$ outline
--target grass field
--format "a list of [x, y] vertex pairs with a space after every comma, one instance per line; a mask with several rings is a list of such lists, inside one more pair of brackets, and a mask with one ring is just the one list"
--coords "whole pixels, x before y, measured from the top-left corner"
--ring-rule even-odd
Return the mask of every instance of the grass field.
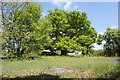
[[[116, 78], [120, 77], [120, 67], [119, 58], [111, 57], [112, 58], [106, 57], [72, 57], [66, 56], [68, 57], [53, 56], [55, 57], [49, 56], [43, 56], [43, 57], [35, 59], [36, 60], [17, 60], [15, 59], [11, 61], [12, 60], [6, 60], [2, 61], [2, 77], [10, 78], [21, 77], [32, 77], [30, 76], [39, 77], [48, 77], [48, 78], [52, 76], [56, 76], [60, 78]], [[50, 74], [51, 76], [49, 76]]]

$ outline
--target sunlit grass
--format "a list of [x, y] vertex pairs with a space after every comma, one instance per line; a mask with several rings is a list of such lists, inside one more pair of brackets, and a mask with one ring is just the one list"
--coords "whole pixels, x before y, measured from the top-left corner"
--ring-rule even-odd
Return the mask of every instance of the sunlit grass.
[[68, 73], [56, 74], [52, 72], [47, 72], [47, 75], [48, 74], [59, 75], [59, 76], [64, 78], [69, 77], [69, 78], [80, 77], [83, 75], [87, 75], [87, 73], [91, 74], [88, 76], [92, 78], [105, 77], [113, 77], [113, 73], [119, 72], [120, 70], [119, 71], [118, 66], [119, 64], [117, 60], [116, 62], [116, 58], [112, 57], [114, 58], [100, 57], [80, 57], [82, 58], [76, 57], [67, 57], [69, 56], [65, 57], [57, 56], [51, 57], [53, 56], [48, 56], [46, 57], [44, 56], [38, 59], [32, 60], [17, 60], [9, 61], [11, 60], [6, 60], [2, 62], [2, 71], [3, 77], [13, 77], [20, 76], [37, 75], [42, 73], [46, 73], [46, 72], [42, 71], [50, 68], [70, 68], [76, 70], [77, 72], [69, 74]]

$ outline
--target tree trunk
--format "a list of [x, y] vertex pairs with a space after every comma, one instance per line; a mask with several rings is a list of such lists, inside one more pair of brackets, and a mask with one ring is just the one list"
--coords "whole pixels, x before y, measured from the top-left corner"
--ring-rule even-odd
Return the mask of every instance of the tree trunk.
[[119, 46], [118, 51], [115, 52], [117, 52], [117, 56], [120, 57], [120, 48]]
[[89, 52], [89, 46], [87, 46], [87, 49], [86, 54], [90, 53]]
[[67, 54], [67, 50], [65, 49], [66, 50], [61, 50], [61, 54], [62, 56], [66, 56]]

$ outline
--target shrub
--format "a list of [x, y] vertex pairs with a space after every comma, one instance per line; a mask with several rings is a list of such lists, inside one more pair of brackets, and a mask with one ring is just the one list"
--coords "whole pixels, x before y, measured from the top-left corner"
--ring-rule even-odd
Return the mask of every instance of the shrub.
[[101, 50], [94, 50], [93, 53], [89, 54], [89, 56], [104, 56], [104, 50], [100, 49]]

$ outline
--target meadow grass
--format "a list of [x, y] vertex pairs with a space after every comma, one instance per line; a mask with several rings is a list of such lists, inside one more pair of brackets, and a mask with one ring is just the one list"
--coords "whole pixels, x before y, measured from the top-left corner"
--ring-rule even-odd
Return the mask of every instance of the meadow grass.
[[[11, 61], [12, 60], [3, 60], [2, 63], [2, 77], [15, 77], [19, 76], [21, 77], [33, 75], [46, 74], [57, 75], [62, 78], [82, 78], [80, 77], [87, 78], [100, 78], [98, 77], [107, 78], [112, 78], [119, 77], [120, 69], [120, 64], [117, 60], [117, 58], [113, 57], [77, 57], [61, 56], [43, 56], [34, 60], [17, 60], [15, 59]], [[75, 70], [75, 72], [71, 73], [56, 73], [49, 71], [46, 72], [44, 71], [51, 68], [67, 68]]]

